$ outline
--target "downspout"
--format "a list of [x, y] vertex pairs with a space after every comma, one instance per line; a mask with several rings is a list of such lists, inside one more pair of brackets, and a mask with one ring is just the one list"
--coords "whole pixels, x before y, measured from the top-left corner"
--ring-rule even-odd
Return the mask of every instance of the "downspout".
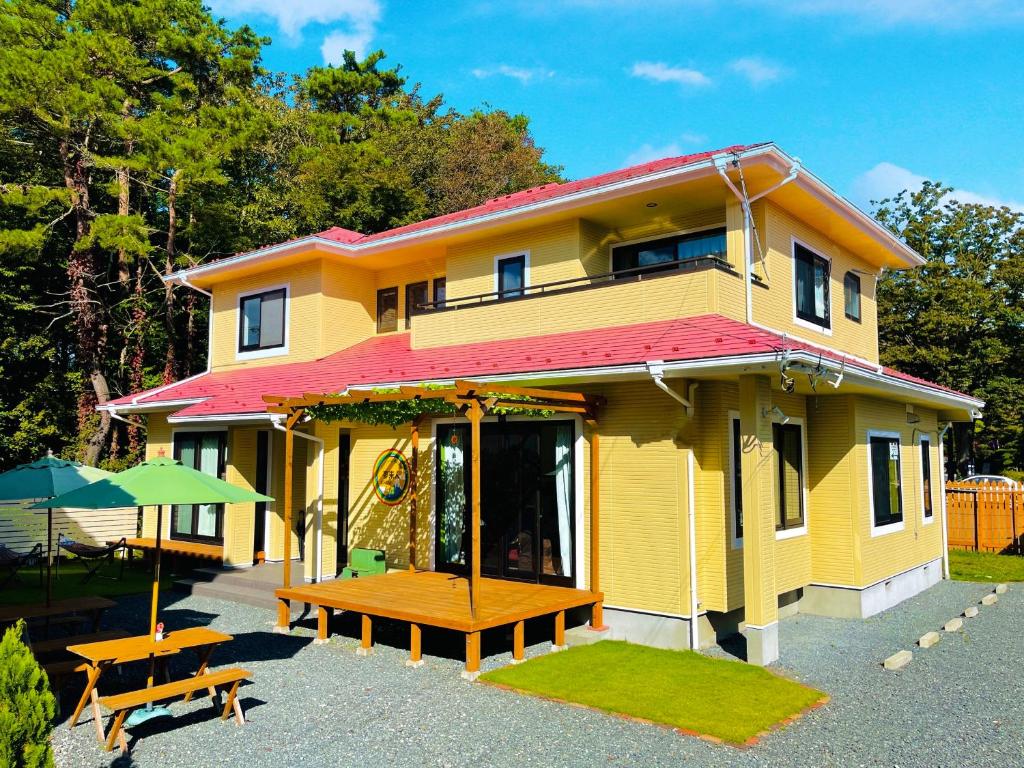
[[938, 436], [938, 447], [942, 479], [940, 511], [942, 517], [941, 524], [943, 568], [944, 579], [950, 579], [950, 573], [948, 547], [948, 523], [946, 489], [946, 468], [944, 452], [944, 436], [953, 424], [948, 421], [942, 428]]
[[[317, 503], [316, 519], [317, 533], [317, 545], [315, 579], [318, 582], [323, 581], [323, 562], [322, 558], [323, 546], [323, 504], [325, 477], [324, 465], [325, 451], [324, 439], [295, 430], [291, 430], [294, 436], [301, 437], [319, 445], [318, 456]], [[275, 429], [284, 432], [288, 431], [279, 419], [273, 419], [271, 423]], [[293, 490], [289, 488], [285, 490], [289, 493]]]
[[[753, 325], [751, 271], [752, 255], [752, 237], [751, 233], [752, 221], [752, 213], [751, 204], [796, 179], [799, 175], [800, 165], [798, 161], [794, 163], [786, 177], [767, 189], [751, 197], [747, 196], [737, 188], [727, 173], [728, 160], [724, 156], [715, 159], [715, 166], [719, 174], [741, 204], [744, 214], [744, 224], [743, 237], [744, 243], [743, 276], [745, 284], [745, 307], [746, 321], [748, 325]], [[738, 158], [733, 162], [738, 166]]]
[[[698, 613], [699, 608], [697, 584], [697, 549], [696, 544], [694, 454], [692, 446], [687, 448], [687, 507], [689, 583], [690, 646], [692, 650], [699, 650], [699, 636]], [[688, 388], [689, 399], [685, 398], [664, 382], [664, 361], [652, 361], [647, 363], [648, 371], [655, 386], [683, 405], [687, 417], [692, 419], [694, 412], [694, 400], [698, 382], [691, 382]]]

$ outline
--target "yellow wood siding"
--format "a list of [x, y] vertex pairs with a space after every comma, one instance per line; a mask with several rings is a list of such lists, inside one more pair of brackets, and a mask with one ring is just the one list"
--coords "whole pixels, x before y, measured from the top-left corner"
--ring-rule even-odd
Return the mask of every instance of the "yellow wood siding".
[[[753, 245], [758, 272], [768, 287], [757, 286], [753, 288], [753, 310], [755, 322], [766, 325], [776, 330], [873, 361], [878, 361], [877, 328], [874, 269], [868, 263], [835, 244], [819, 232], [773, 204], [762, 201], [755, 205], [755, 217], [765, 222], [757, 227], [764, 253], [767, 269], [759, 262], [757, 244]], [[831, 333], [827, 334], [795, 321], [793, 238], [817, 253], [831, 259], [830, 300]], [[856, 270], [861, 282], [861, 301], [862, 319], [860, 323], [846, 318], [844, 308], [844, 278], [849, 270]]]
[[[702, 271], [667, 275], [648, 280], [612, 283], [589, 289], [558, 295], [534, 297], [430, 314], [415, 318], [412, 346], [420, 348], [593, 329], [698, 315], [713, 311], [709, 305], [710, 286], [721, 273], [711, 269]], [[734, 280], [732, 276], [726, 275], [721, 279]]]
[[[164, 456], [171, 457], [173, 453], [171, 426], [167, 421], [167, 415], [162, 413], [151, 413], [146, 416], [146, 423], [147, 427], [146, 460], [160, 456], [162, 451]], [[156, 510], [152, 508], [143, 508], [142, 536], [146, 538], [154, 538], [156, 533]], [[167, 535], [169, 531], [169, 511], [165, 511], [163, 535]]]
[[[249, 565], [253, 562], [253, 541], [255, 514], [255, 503], [225, 505], [223, 527], [225, 564], [238, 566]], [[247, 490], [255, 490], [257, 430], [250, 428], [231, 428], [228, 435], [226, 479], [229, 483]]]
[[[931, 523], [922, 522], [922, 496], [920, 488], [920, 449], [915, 440], [921, 434], [930, 434], [933, 484], [942, 476], [937, 454], [937, 423], [935, 411], [919, 408], [915, 409], [920, 422], [907, 424], [906, 405], [859, 395], [856, 405], [856, 445], [853, 451], [855, 472], [857, 479], [857, 533], [860, 543], [862, 571], [858, 575], [858, 585], [866, 586], [939, 557], [942, 553], [941, 530], [937, 512]], [[901, 479], [903, 514], [903, 530], [872, 536], [868, 451], [867, 444], [869, 430], [899, 432], [901, 448]]]
[[[776, 563], [775, 572], [777, 594], [781, 594], [806, 585], [811, 581], [812, 546], [809, 533], [789, 538], [777, 539], [775, 546]], [[773, 391], [771, 395], [772, 405], [778, 407], [794, 421], [800, 420], [804, 468], [803, 478], [804, 486], [801, 490], [804, 494], [805, 503], [804, 512], [808, 531], [812, 530], [816, 521], [816, 508], [809, 494], [809, 474], [807, 465], [809, 458], [808, 432], [806, 398], [802, 395]], [[773, 481], [778, 475], [777, 462], [773, 466]]]
[[[229, 280], [216, 284], [212, 290], [213, 329], [212, 364], [214, 370], [312, 360], [322, 355], [322, 336], [321, 332], [323, 313], [322, 300], [321, 259], [312, 259], [285, 270], [272, 270], [234, 280]], [[237, 359], [238, 347], [239, 295], [288, 283], [286, 310], [288, 314], [287, 329], [287, 354], [255, 359]]]
[[[728, 592], [731, 587], [726, 581], [731, 577], [736, 577], [742, 605], [742, 550], [736, 557], [732, 549], [731, 461], [729, 435], [729, 410], [736, 403], [735, 384], [705, 381], [700, 383], [695, 395], [695, 460], [696, 464], [695, 489], [698, 584], [698, 598], [703, 610], [728, 611]], [[732, 567], [727, 570], [727, 558]]]
[[322, 263], [322, 308], [319, 320], [322, 343], [318, 356], [325, 356], [369, 338], [375, 333], [376, 274], [371, 271], [324, 259]]

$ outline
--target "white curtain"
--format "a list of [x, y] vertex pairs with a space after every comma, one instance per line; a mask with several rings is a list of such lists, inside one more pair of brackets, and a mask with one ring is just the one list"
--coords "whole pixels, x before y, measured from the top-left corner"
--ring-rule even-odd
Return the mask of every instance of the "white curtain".
[[464, 564], [465, 560], [462, 548], [466, 504], [465, 491], [465, 480], [464, 445], [466, 429], [455, 428], [448, 433], [440, 448], [442, 481], [444, 499], [442, 511], [441, 541], [443, 562], [449, 564]]
[[559, 425], [556, 431], [555, 454], [555, 483], [562, 576], [571, 577], [573, 548], [572, 533], [572, 489], [573, 485], [572, 468], [572, 444], [573, 430], [570, 425]]
[[[220, 439], [218, 434], [203, 435], [201, 442], [200, 451], [200, 462], [199, 471], [209, 475], [216, 476], [218, 472], [219, 447]], [[217, 518], [216, 505], [208, 504], [198, 506], [197, 534], [201, 536], [216, 536], [216, 526]]]
[[[193, 507], [189, 505], [176, 506], [175, 527], [175, 532], [180, 534], [189, 535], [192, 531], [192, 521]], [[191, 468], [195, 467], [195, 451], [194, 442], [187, 441], [181, 444], [180, 455], [180, 461], [185, 466]]]

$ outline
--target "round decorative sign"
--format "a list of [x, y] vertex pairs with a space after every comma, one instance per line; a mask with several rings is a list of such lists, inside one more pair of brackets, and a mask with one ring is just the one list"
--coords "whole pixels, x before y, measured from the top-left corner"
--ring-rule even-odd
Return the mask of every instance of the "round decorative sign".
[[407, 496], [411, 474], [409, 463], [401, 451], [394, 449], [389, 449], [382, 452], [375, 461], [372, 480], [375, 494], [380, 501], [391, 506], [398, 505]]

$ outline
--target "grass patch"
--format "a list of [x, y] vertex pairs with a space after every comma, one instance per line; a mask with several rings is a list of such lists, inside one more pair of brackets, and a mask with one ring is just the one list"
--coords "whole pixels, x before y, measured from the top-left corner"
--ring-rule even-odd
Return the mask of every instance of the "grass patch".
[[[91, 596], [115, 597], [149, 592], [152, 587], [152, 574], [149, 567], [131, 567], [126, 564], [122, 580], [103, 578], [104, 574], [116, 576], [120, 568], [119, 562], [113, 565], [105, 564], [97, 575], [84, 584], [80, 582], [85, 572], [85, 566], [72, 560], [66, 562], [62, 560], [58, 578], [55, 570], [52, 585], [52, 596], [54, 600]], [[39, 587], [38, 569], [22, 568], [18, 574], [18, 580], [6, 586], [0, 593], [0, 604], [25, 604], [45, 601], [45, 587]], [[172, 580], [166, 575], [161, 576], [161, 589], [169, 588]]]
[[950, 573], [952, 579], [956, 580], [978, 582], [1017, 582], [1024, 581], [1024, 557], [966, 550], [949, 549]]
[[583, 704], [596, 709], [660, 723], [739, 744], [823, 699], [824, 693], [775, 675], [765, 669], [740, 662], [711, 658], [692, 651], [670, 651], [616, 641], [603, 641], [528, 660], [522, 665], [506, 667], [483, 674], [480, 679], [537, 695]]

